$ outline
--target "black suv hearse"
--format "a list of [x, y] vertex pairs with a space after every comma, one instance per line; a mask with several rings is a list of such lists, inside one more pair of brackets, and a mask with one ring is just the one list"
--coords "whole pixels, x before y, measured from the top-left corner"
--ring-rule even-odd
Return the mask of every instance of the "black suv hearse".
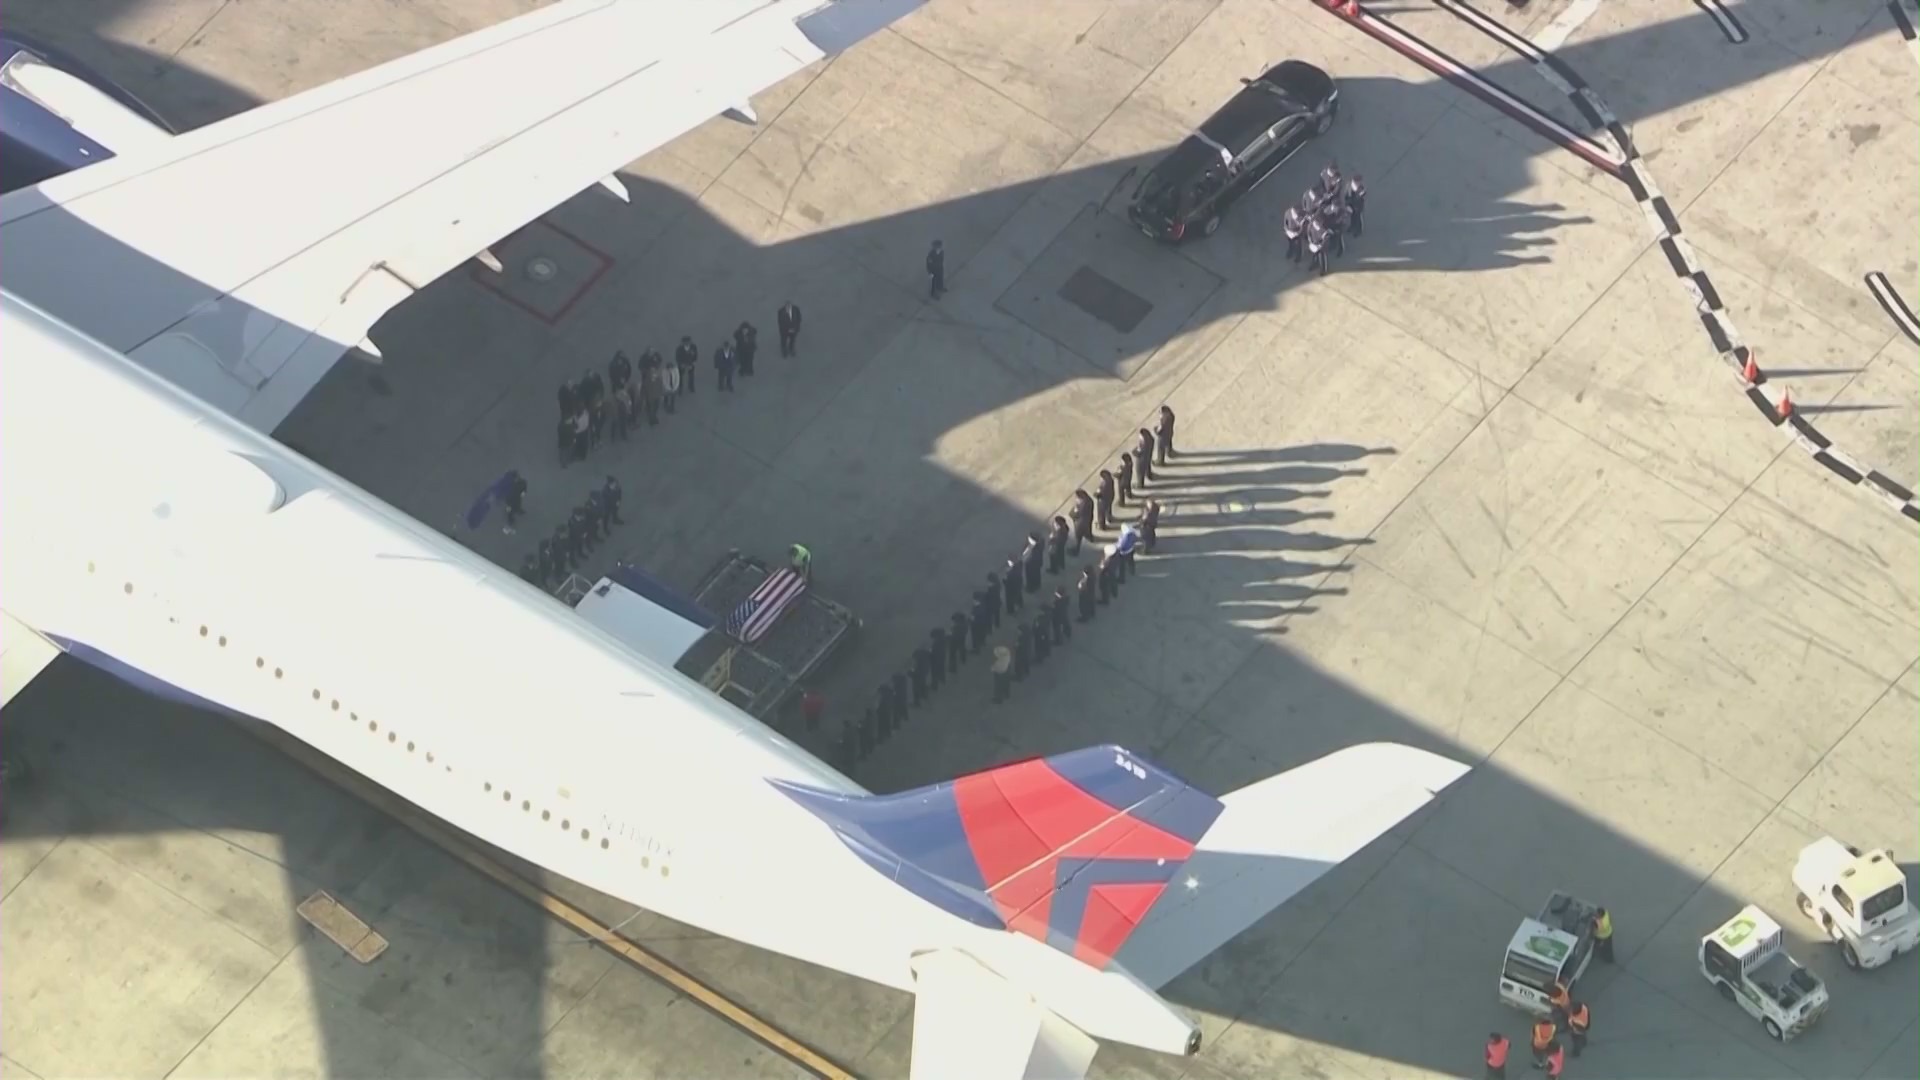
[[1330, 76], [1311, 64], [1293, 60], [1280, 62], [1255, 79], [1242, 79], [1243, 88], [1143, 177], [1128, 208], [1129, 219], [1151, 238], [1177, 244], [1195, 234], [1210, 236], [1217, 230], [1222, 216], [1235, 201], [1255, 188], [1311, 138], [1328, 132], [1338, 111], [1338, 92]]

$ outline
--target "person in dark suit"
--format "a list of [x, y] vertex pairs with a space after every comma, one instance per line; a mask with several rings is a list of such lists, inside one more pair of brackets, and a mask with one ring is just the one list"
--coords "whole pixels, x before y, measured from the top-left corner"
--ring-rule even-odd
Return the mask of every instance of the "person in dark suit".
[[944, 249], [941, 241], [934, 240], [926, 257], [925, 264], [930, 283], [930, 298], [938, 300], [945, 291]]
[[797, 338], [801, 328], [802, 313], [798, 306], [790, 300], [778, 309], [776, 318], [780, 344], [781, 356], [790, 357], [797, 355]]

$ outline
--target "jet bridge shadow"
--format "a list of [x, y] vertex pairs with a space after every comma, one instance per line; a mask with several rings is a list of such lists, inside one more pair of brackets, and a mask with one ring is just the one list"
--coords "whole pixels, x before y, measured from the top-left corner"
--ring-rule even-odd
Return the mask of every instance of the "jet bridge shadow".
[[[9, 796], [8, 845], [93, 847], [110, 859], [176, 846], [173, 833], [201, 829], [224, 843], [166, 854], [182, 878], [160, 884], [266, 948], [296, 952], [314, 987], [321, 1048], [331, 1075], [360, 1075], [392, 1066], [369, 1041], [370, 1023], [424, 1027], [436, 1051], [490, 1074], [542, 1075], [548, 1002], [591, 987], [571, 949], [590, 952], [519, 901], [482, 889], [379, 813], [329, 795], [317, 782], [233, 731], [226, 719], [138, 694], [102, 674], [62, 658], [6, 710], [6, 737], [43, 763], [38, 786]], [[1179, 577], [1196, 560], [1242, 596], [1215, 604], [1208, 627], [1229, 639], [1253, 637], [1276, 697], [1242, 729], [1211, 731], [1203, 720], [1141, 751], [1155, 757], [1178, 749], [1184, 778], [1218, 795], [1355, 742], [1390, 739], [1476, 764], [1444, 802], [1473, 790], [1480, 815], [1537, 822], [1540, 839], [1582, 852], [1587, 880], [1538, 880], [1539, 893], [1568, 886], [1614, 904], [1627, 965], [1682, 905], [1729, 913], [1746, 901], [1684, 866], [1421, 721], [1377, 700], [1241, 623], [1237, 609], [1277, 578], [1334, 575], [1339, 564], [1300, 562], [1290, 575], [1288, 549], [1340, 550], [1364, 543], [1314, 508], [1328, 488], [1396, 448], [1327, 444], [1192, 450], [1192, 505], [1234, 497], [1253, 503], [1255, 518], [1191, 511], [1205, 530], [1142, 569]], [[1452, 871], [1420, 852], [1408, 857], [1423, 912], [1339, 973], [1372, 990], [1366, 1015], [1339, 1015], [1310, 1006], [1316, 988], [1288, 984], [1287, 969], [1357, 889], [1360, 904], [1381, 904], [1381, 890], [1365, 888], [1434, 811], [1426, 811], [1166, 988], [1170, 1001], [1290, 1036], [1447, 1074], [1472, 1067], [1478, 1031], [1437, 1031], [1400, 1010], [1394, 986], [1425, 981], [1454, 996], [1461, 970], [1484, 974], [1491, 1002], [1494, 958], [1518, 914], [1512, 902], [1451, 880]], [[1047, 184], [1094, 189], [1152, 154], [760, 247], [675, 189], [630, 177], [635, 203], [617, 212], [660, 220], [633, 262], [656, 269], [602, 283], [601, 298], [642, 295], [631, 322], [661, 327], [655, 342], [669, 350], [683, 323], [724, 330], [718, 301], [828, 271], [892, 286], [884, 307], [925, 333], [947, 317], [919, 307], [918, 253], [930, 235], [947, 236], [958, 289], [975, 255]], [[992, 562], [977, 535], [1019, 536], [1031, 514], [931, 461], [932, 444], [967, 421], [1087, 373], [1033, 362], [1011, 390], [933, 395], [888, 454], [903, 464], [884, 481], [889, 492], [965, 490], [977, 503], [949, 554], [935, 571], [878, 566], [854, 604], [877, 612], [903, 595], [963, 596]], [[1339, 272], [1444, 269], [1470, 273], [1519, 265], [1548, 253], [1559, 210], [1517, 203], [1531, 154], [1558, 150], [1515, 132], [1512, 159], [1489, 163], [1492, 195], [1426, 234], [1369, 235]], [[142, 83], [140, 50], [72, 39], [53, 29], [58, 42], [93, 60], [185, 125], [247, 108], [244, 93], [176, 65]], [[293, 919], [289, 909], [316, 888], [326, 888], [395, 942], [387, 957], [362, 969]], [[317, 419], [299, 436], [322, 464], [396, 501], [412, 493], [383, 484], [375, 462], [394, 459], [399, 443], [343, 427], [327, 438]], [[405, 305], [390, 318], [381, 378], [424, 408], [451, 359], [414, 335]], [[829, 523], [851, 500], [823, 480], [828, 509], [808, 537], [846, 562], [901, 541], [900, 525], [866, 515]], [[1627, 120], [1659, 113], [1765, 73], [1731, 66], [1699, 72], [1682, 88], [1645, 87]], [[556, 333], [522, 387], [546, 408], [553, 381], [604, 355], [581, 356]], [[1231, 284], [1231, 303], [1199, 317], [1213, 319], [1273, 308], [1300, 277]], [[1240, 214], [1259, 222], [1307, 179], [1311, 150], [1251, 206]], [[323, 405], [368, 392], [368, 372], [350, 359], [315, 394]], [[1391, 104], [1435, 89], [1361, 77], [1355, 91]], [[1108, 1048], [1095, 1073], [1124, 1062], [1167, 1076], [1175, 1064]], [[1725, 1076], [1726, 1061], [1667, 1059], [1667, 1076]], [[978, 766], [1034, 751], [1033, 737], [984, 745]], [[848, 335], [871, 356], [902, 331], [892, 322]], [[451, 1016], [467, 1003], [461, 983], [487, 981], [484, 1015]], [[1623, 968], [1595, 975], [1589, 996], [1634, 975]], [[1491, 72], [1503, 83], [1532, 77], [1515, 59]], [[1595, 43], [1574, 43], [1560, 53], [1577, 70]], [[1615, 893], [1680, 898], [1666, 905], [1608, 900]], [[146, 259], [101, 236], [96, 254]], [[872, 664], [854, 663], [847, 682], [872, 686]], [[470, 289], [451, 274], [422, 298]], [[1488, 1005], [1489, 1021], [1517, 1034], [1520, 1022]], [[1113, 378], [1129, 356], [1094, 364], [1095, 374]], [[940, 613], [913, 610], [901, 624], [928, 625]], [[1610, 38], [1609, 49], [1632, 50], [1637, 31]], [[1837, 960], [1816, 955], [1813, 966], [1838, 980]], [[737, 268], [719, 277], [688, 272], [688, 265]], [[1322, 605], [1341, 602], [1323, 586], [1312, 586]], [[804, 1031], [806, 1016], [771, 1016]], [[821, 1045], [850, 1065], [860, 1054]], [[1327, 146], [1345, 158], [1338, 127]], [[784, 447], [800, 432], [774, 427]], [[1138, 344], [1149, 356], [1166, 340]]]

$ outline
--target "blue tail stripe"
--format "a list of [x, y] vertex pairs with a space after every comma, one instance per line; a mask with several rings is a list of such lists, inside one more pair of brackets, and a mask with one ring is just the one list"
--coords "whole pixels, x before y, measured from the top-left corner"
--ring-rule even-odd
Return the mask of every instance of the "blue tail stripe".
[[1108, 745], [1074, 751], [1045, 759], [1048, 766], [1080, 789], [1117, 811], [1129, 811], [1137, 818], [1195, 845], [1224, 810], [1223, 804], [1148, 761], [1118, 746]]

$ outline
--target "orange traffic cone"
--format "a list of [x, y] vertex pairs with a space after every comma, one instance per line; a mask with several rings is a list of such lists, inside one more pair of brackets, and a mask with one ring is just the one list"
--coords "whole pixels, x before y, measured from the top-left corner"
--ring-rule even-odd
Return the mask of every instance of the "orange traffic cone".
[[1756, 351], [1749, 348], [1742, 374], [1743, 380], [1750, 386], [1759, 385], [1762, 381], [1763, 377], [1757, 366]]
[[1776, 409], [1776, 413], [1779, 420], [1784, 421], [1793, 414], [1793, 404], [1788, 391], [1784, 391]]

